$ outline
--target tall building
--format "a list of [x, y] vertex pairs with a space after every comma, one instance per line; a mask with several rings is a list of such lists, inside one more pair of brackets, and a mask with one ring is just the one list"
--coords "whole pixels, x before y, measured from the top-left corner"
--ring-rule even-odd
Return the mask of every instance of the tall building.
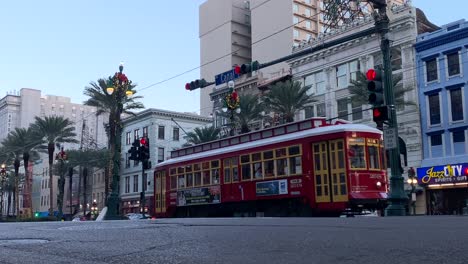
[[[212, 81], [216, 75], [232, 69], [233, 65], [240, 65], [247, 62], [256, 61], [267, 63], [291, 54], [293, 47], [318, 37], [323, 30], [324, 16], [323, 10], [324, 6], [323, 0], [208, 0], [201, 5], [199, 10], [200, 62], [201, 67], [200, 76], [208, 81]], [[290, 69], [288, 63], [282, 62], [262, 69], [255, 73], [259, 86], [272, 80], [282, 78], [290, 73]], [[212, 86], [201, 89], [200, 100], [201, 114], [206, 116], [213, 113], [212, 93], [219, 87]], [[400, 4], [405, 0], [387, 0], [390, 5]]]
[[[75, 144], [65, 143], [63, 147], [66, 149], [78, 149], [82, 143], [90, 147], [97, 148], [103, 148], [107, 147], [107, 136], [104, 128], [104, 124], [109, 118], [105, 115], [96, 116], [96, 108], [76, 103], [72, 103], [70, 98], [61, 96], [51, 95], [42, 95], [40, 90], [24, 88], [17, 92], [13, 92], [8, 94], [0, 100], [0, 124], [5, 124], [0, 127], [0, 142], [7, 137], [8, 134], [16, 128], [27, 128], [35, 121], [35, 117], [56, 116], [62, 116], [74, 122], [76, 136], [76, 140], [80, 143]], [[43, 154], [40, 160], [30, 162], [33, 177], [32, 182], [32, 206], [34, 211], [46, 213], [49, 208], [49, 187], [50, 185], [48, 173], [49, 169], [47, 155]], [[68, 179], [65, 188], [68, 191]], [[58, 178], [58, 176], [53, 178], [55, 183]]]
[[[153, 177], [154, 166], [160, 162], [170, 158], [170, 152], [183, 146], [186, 142], [184, 136], [198, 127], [209, 125], [212, 123], [212, 119], [194, 114], [182, 113], [156, 109], [146, 109], [135, 116], [127, 118], [123, 120], [122, 152], [122, 166], [120, 182], [120, 188], [121, 206], [123, 214], [139, 212], [140, 198], [140, 192], [145, 191], [145, 204], [148, 212], [154, 212], [153, 192], [154, 188]], [[142, 164], [136, 161], [131, 161], [129, 151], [134, 140], [139, 140], [143, 137], [149, 138], [150, 158], [152, 169], [146, 170], [142, 178]], [[99, 198], [99, 193], [98, 191], [95, 198]]]
[[467, 88], [468, 78], [466, 72], [468, 68], [468, 21], [460, 20], [443, 26], [437, 31], [419, 35], [415, 46], [416, 52], [416, 67], [417, 71], [422, 132], [423, 158], [421, 165], [417, 170], [418, 183], [426, 189], [426, 206], [429, 214], [468, 214], [468, 136], [467, 132], [468, 124], [468, 107], [466, 107], [468, 100], [468, 92]]

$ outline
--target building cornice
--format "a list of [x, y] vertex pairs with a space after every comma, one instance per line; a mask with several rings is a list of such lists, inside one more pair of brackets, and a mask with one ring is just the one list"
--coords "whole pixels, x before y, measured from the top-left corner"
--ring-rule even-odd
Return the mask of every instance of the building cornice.
[[463, 28], [452, 32], [448, 32], [444, 35], [438, 36], [425, 40], [416, 43], [415, 46], [416, 51], [419, 52], [440, 46], [459, 40], [466, 38], [468, 38], [468, 26], [467, 28]]
[[135, 114], [135, 116], [131, 116], [126, 118], [122, 120], [123, 125], [148, 117], [156, 116], [163, 117], [182, 119], [201, 122], [212, 122], [212, 118], [193, 114], [186, 113], [174, 112], [165, 110], [150, 108]]

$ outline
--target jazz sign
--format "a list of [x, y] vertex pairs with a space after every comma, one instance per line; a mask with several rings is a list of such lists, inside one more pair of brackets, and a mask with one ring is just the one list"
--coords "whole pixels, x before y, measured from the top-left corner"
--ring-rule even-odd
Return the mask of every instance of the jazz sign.
[[418, 182], [423, 185], [430, 184], [458, 183], [464, 183], [468, 182], [468, 163], [463, 163], [461, 164], [449, 165], [418, 168], [417, 171]]

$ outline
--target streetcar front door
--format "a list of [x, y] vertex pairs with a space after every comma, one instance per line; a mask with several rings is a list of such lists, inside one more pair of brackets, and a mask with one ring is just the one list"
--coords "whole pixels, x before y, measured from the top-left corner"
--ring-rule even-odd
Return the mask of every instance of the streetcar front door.
[[166, 195], [165, 197], [166, 189], [166, 175], [165, 171], [158, 171], [157, 173], [156, 171], [155, 184], [155, 207], [156, 213], [165, 213], [166, 211]]
[[348, 202], [347, 187], [344, 146], [344, 142], [343, 138], [338, 140], [324, 141], [313, 144], [312, 148], [313, 152], [315, 193], [316, 203], [334, 202]]

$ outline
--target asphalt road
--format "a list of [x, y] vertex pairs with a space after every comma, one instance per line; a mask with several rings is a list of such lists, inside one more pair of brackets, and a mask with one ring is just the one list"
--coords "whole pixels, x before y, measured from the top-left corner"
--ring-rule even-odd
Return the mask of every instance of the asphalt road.
[[0, 263], [173, 263], [301, 263], [426, 263], [468, 263], [468, 217], [424, 216], [414, 217], [308, 218], [247, 218], [203, 219], [165, 219], [128, 221], [76, 222], [0, 223]]

